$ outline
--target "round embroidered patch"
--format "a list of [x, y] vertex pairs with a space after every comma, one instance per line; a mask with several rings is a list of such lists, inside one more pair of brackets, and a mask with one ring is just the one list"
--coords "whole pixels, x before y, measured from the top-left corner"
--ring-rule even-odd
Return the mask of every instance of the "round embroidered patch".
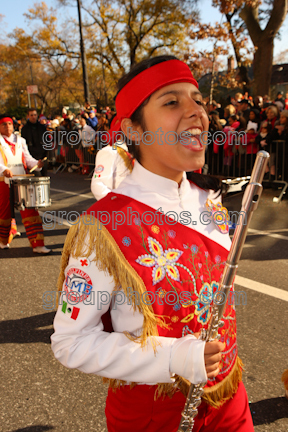
[[92, 288], [92, 281], [89, 275], [82, 270], [77, 268], [72, 267], [68, 269], [65, 280], [64, 287], [68, 301], [76, 302], [80, 302], [86, 299], [90, 295]]
[[99, 173], [98, 174], [104, 171], [104, 166], [102, 165], [98, 165], [95, 169], [95, 173]]

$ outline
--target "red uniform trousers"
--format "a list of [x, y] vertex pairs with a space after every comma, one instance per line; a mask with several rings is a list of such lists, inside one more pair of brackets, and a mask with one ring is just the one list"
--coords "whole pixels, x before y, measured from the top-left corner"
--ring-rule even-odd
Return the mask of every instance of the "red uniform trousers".
[[[107, 419], [108, 432], [177, 432], [181, 419], [181, 415], [185, 402], [185, 398], [181, 392], [177, 392], [172, 398], [166, 397], [164, 400], [161, 398], [154, 401], [155, 386], [142, 385], [138, 385], [132, 389], [128, 386], [124, 386], [114, 392], [109, 388], [105, 412]], [[200, 405], [193, 429], [193, 432], [254, 432], [253, 424], [248, 402], [247, 394], [242, 381], [235, 395], [221, 407], [219, 409], [215, 409], [209, 406], [204, 402]]]
[[[20, 211], [21, 216], [24, 227], [25, 227], [26, 233], [32, 247], [34, 248], [38, 246], [44, 246], [44, 238], [42, 222], [41, 218], [37, 210], [33, 209], [25, 209], [24, 211]], [[5, 244], [8, 242], [11, 225], [10, 191], [9, 187], [4, 181], [0, 181], [0, 241]]]

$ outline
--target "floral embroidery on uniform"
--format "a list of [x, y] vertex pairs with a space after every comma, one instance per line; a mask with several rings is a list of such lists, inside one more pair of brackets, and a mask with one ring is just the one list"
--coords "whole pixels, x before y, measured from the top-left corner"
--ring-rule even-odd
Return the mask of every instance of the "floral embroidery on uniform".
[[218, 265], [221, 261], [221, 258], [218, 254], [215, 258], [215, 261]]
[[150, 267], [154, 267], [152, 271], [152, 275], [153, 285], [155, 285], [164, 279], [166, 275], [172, 279], [176, 281], [180, 281], [180, 277], [178, 269], [174, 265], [183, 253], [183, 252], [177, 249], [169, 249], [164, 251], [162, 247], [159, 242], [151, 237], [147, 237], [149, 251], [150, 249], [151, 254], [140, 255], [136, 260], [137, 263], [143, 266]]
[[124, 246], [129, 247], [131, 244], [131, 239], [129, 237], [125, 236], [124, 238], [123, 236], [122, 242]]
[[229, 223], [228, 225], [229, 217], [228, 212], [226, 208], [222, 206], [222, 205], [221, 201], [216, 204], [215, 204], [210, 200], [208, 198], [205, 204], [206, 208], [211, 212], [212, 218], [213, 221], [217, 228], [221, 233], [225, 234], [229, 232]]
[[168, 232], [168, 236], [171, 238], [175, 238], [176, 236], [176, 232], [173, 230], [169, 230]]
[[182, 332], [182, 337], [186, 336], [188, 334], [192, 334], [193, 336], [194, 332], [188, 327], [190, 326], [187, 325], [183, 327]]
[[194, 253], [197, 253], [198, 251], [198, 247], [196, 245], [192, 245], [191, 247], [191, 251]]
[[141, 224], [141, 219], [139, 217], [135, 217], [134, 220], [134, 224], [138, 226], [142, 225]]
[[197, 316], [197, 321], [200, 323], [205, 324], [208, 322], [210, 315], [210, 305], [213, 299], [214, 294], [218, 290], [219, 284], [215, 282], [212, 282], [212, 284], [204, 283], [200, 291], [199, 296], [199, 297], [195, 303], [196, 309], [195, 307], [195, 312]]
[[157, 225], [153, 225], [151, 228], [152, 232], [156, 234], [159, 234], [160, 230], [160, 229]]
[[156, 293], [157, 293], [160, 298], [161, 298], [165, 297], [166, 291], [164, 289], [160, 288]]

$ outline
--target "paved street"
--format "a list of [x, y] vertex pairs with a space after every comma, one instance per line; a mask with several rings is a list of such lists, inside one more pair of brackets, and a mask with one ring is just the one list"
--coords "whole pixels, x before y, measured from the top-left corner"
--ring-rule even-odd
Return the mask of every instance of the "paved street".
[[[104, 411], [106, 388], [98, 377], [67, 369], [54, 359], [50, 346], [50, 337], [55, 309], [43, 309], [42, 295], [46, 291], [55, 291], [62, 249], [68, 226], [56, 224], [53, 230], [45, 230], [45, 244], [53, 250], [51, 256], [35, 256], [30, 247], [18, 212], [16, 216], [18, 227], [22, 234], [20, 238], [14, 239], [10, 250], [0, 250], [1, 311], [0, 334], [1, 349], [0, 353], [1, 369], [0, 432], [40, 432], [44, 431], [63, 432], [106, 432]], [[281, 382], [281, 374], [288, 365], [288, 246], [288, 199], [276, 205], [271, 199], [279, 191], [264, 190], [259, 208], [253, 217], [238, 273], [241, 286], [237, 284], [236, 289], [246, 291], [248, 303], [237, 307], [239, 354], [245, 365], [244, 381], [248, 394], [256, 432], [288, 432], [288, 401], [284, 397], [284, 388]], [[78, 174], [65, 172], [55, 175], [51, 173], [51, 197], [53, 202], [48, 211], [82, 212], [94, 202], [90, 189], [90, 182]], [[229, 209], [240, 205], [240, 197], [233, 197], [226, 202]], [[257, 281], [257, 291], [251, 289], [252, 281]]]

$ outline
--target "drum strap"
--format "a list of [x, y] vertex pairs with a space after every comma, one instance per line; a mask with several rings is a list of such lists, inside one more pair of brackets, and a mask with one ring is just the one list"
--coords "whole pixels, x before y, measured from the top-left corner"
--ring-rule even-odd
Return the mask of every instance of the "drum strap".
[[2, 156], [4, 163], [5, 166], [7, 166], [7, 158], [4, 151], [3, 147], [2, 146], [0, 141], [0, 152]]
[[15, 144], [11, 142], [10, 142], [4, 137], [3, 137], [5, 141], [10, 147], [13, 154], [15, 157]]

